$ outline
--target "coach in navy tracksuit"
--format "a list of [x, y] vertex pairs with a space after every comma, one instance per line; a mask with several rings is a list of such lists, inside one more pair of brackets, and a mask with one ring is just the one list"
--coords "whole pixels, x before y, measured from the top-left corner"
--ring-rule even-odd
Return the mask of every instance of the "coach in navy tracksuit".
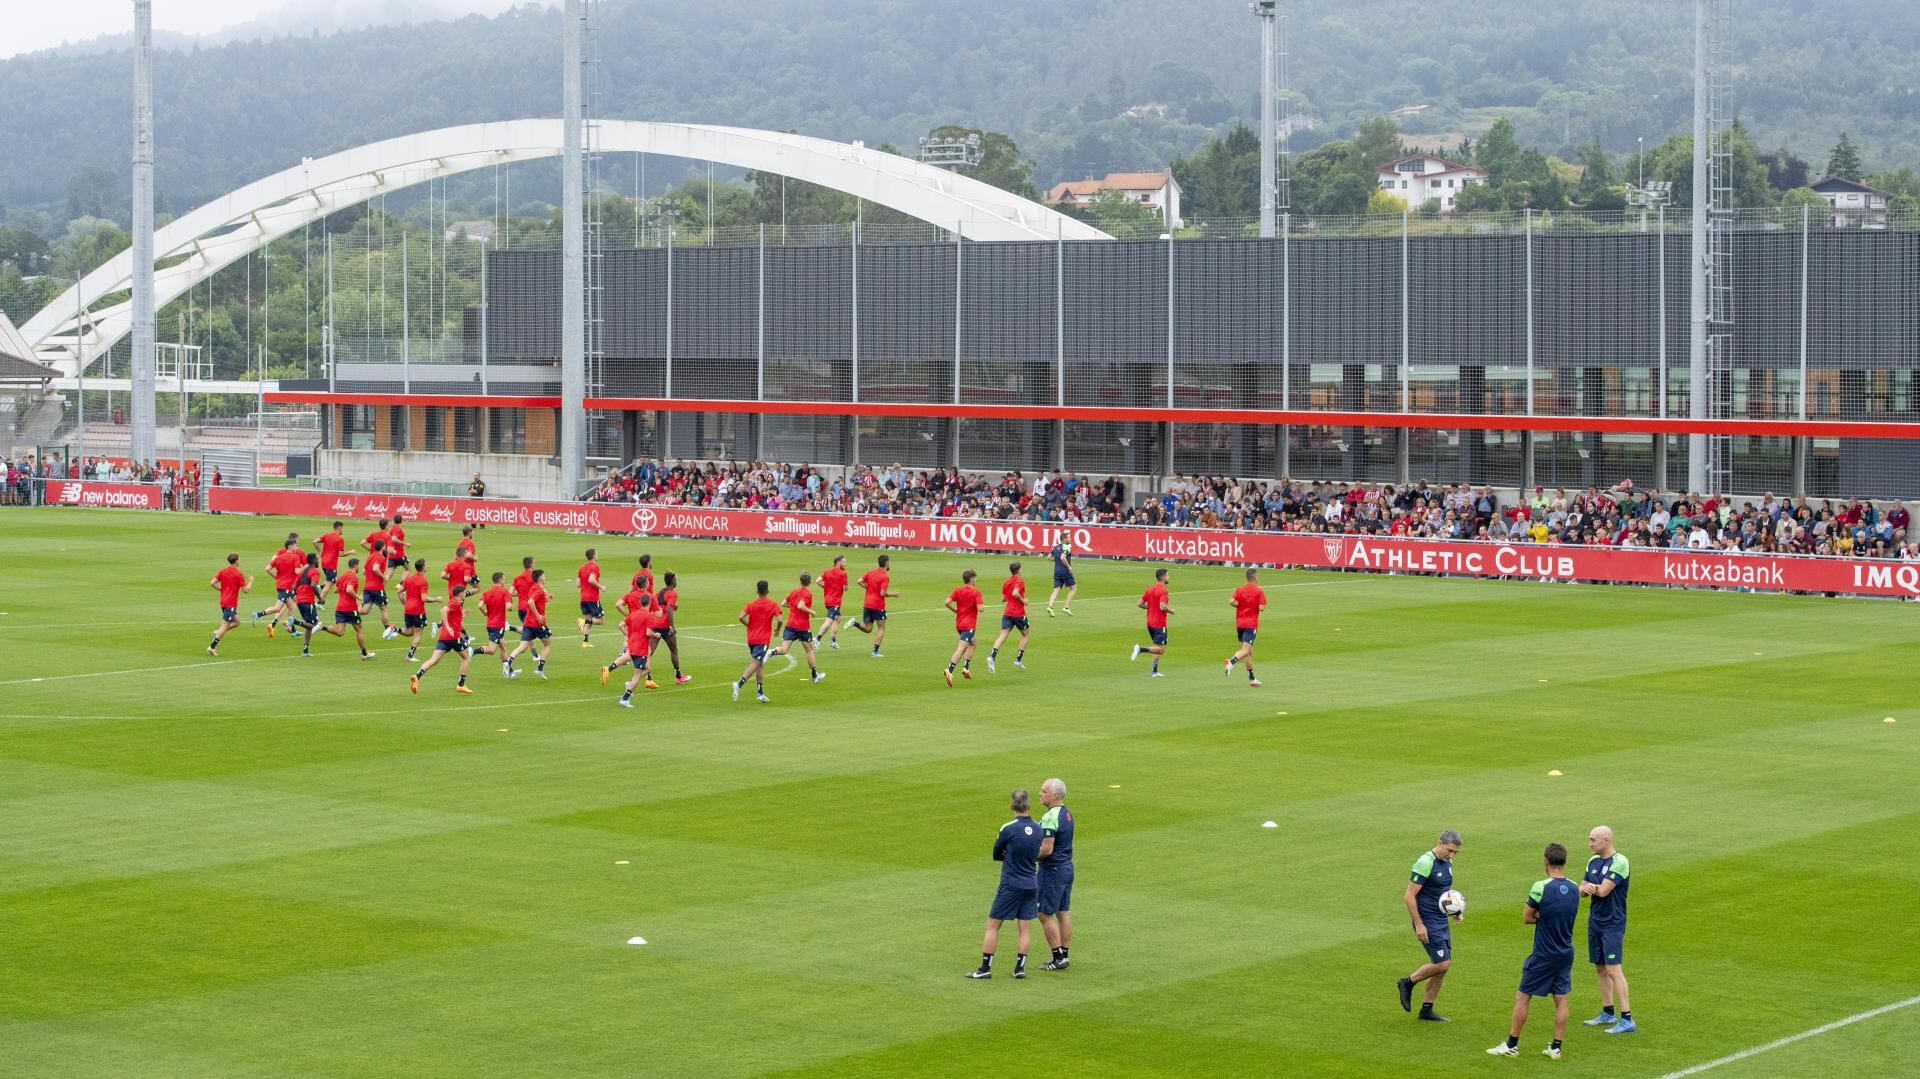
[[981, 966], [966, 975], [974, 979], [990, 979], [1000, 927], [1005, 920], [1017, 920], [1019, 949], [1013, 978], [1023, 979], [1038, 902], [1038, 858], [1042, 843], [1041, 829], [1031, 817], [1029, 795], [1025, 789], [1015, 789], [1011, 796], [1011, 809], [1017, 816], [1000, 828], [992, 852], [993, 859], [1002, 863], [999, 887], [986, 922]]

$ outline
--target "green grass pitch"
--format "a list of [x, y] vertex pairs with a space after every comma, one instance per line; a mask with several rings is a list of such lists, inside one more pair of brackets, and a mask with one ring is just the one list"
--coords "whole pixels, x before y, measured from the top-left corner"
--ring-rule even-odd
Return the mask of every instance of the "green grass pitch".
[[[215, 610], [207, 580], [230, 549], [255, 576], [289, 527], [313, 536], [318, 521], [65, 510], [0, 511], [0, 1075], [799, 1076], [1002, 1075], [1477, 1075], [1543, 1069], [1551, 1006], [1537, 1006], [1518, 1061], [1492, 1060], [1531, 935], [1519, 915], [1544, 842], [1563, 841], [1582, 863], [1587, 829], [1611, 824], [1635, 867], [1627, 961], [1640, 1033], [1615, 1038], [1575, 1025], [1562, 1066], [1587, 1075], [1660, 1076], [1920, 994], [1920, 740], [1914, 607], [1895, 603], [1269, 571], [1257, 690], [1223, 675], [1237, 570], [1175, 566], [1173, 646], [1162, 681], [1127, 659], [1150, 566], [1083, 562], [1074, 618], [1036, 616], [1028, 669], [942, 685], [953, 634], [940, 602], [968, 566], [994, 596], [1007, 558], [895, 552], [896, 612], [883, 661], [849, 632], [816, 686], [791, 669], [770, 678], [771, 705], [727, 699], [745, 654], [734, 616], [762, 575], [783, 595], [798, 571], [826, 568], [826, 549], [483, 530], [484, 572], [535, 554], [557, 582], [556, 627], [571, 623], [573, 571], [589, 543], [618, 580], [643, 548], [681, 575], [690, 687], [664, 686], [623, 711], [593, 673], [619, 646], [611, 631], [589, 652], [562, 631], [546, 684], [475, 661], [475, 696], [459, 698], [444, 664], [410, 697], [402, 650], [385, 641], [369, 664], [329, 637], [304, 661], [285, 638], [236, 630], [215, 662], [203, 653]], [[987, 855], [1011, 788], [1063, 776], [1079, 823], [1073, 970], [1010, 980], [1011, 930], [994, 981], [968, 982], [997, 869]], [[1419, 1024], [1397, 1007], [1393, 983], [1421, 958], [1400, 904], [1408, 865], [1443, 826], [1465, 833], [1456, 881], [1471, 903], [1440, 1009], [1453, 1024]], [[1911, 1006], [1713, 1069], [1715, 1077], [1912, 1075], [1920, 1008]], [[409, 538], [438, 574], [456, 532], [422, 523]], [[1574, 1019], [1597, 1011], [1591, 970], [1575, 966]], [[1042, 557], [1030, 557], [1036, 600], [1049, 582]], [[849, 551], [856, 577], [874, 552]]]

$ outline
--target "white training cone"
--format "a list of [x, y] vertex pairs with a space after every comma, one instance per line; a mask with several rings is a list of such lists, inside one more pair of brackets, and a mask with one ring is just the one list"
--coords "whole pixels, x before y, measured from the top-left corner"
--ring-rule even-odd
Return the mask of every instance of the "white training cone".
[[1267, 820], [1262, 825], [1263, 828], [1277, 828], [1278, 826], [1276, 822], [1271, 820]]
[[1555, 777], [1562, 776], [1563, 773], [1559, 770], [1550, 770], [1548, 775]]
[[642, 937], [636, 936], [631, 938], [627, 942], [628, 945], [644, 945], [648, 942]]

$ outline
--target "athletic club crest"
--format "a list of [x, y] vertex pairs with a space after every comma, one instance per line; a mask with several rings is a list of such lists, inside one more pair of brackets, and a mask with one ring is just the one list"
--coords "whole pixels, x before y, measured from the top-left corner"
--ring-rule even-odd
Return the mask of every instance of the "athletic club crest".
[[1336, 536], [1323, 537], [1323, 550], [1328, 564], [1336, 566], [1340, 565], [1344, 553], [1345, 543], [1344, 538]]

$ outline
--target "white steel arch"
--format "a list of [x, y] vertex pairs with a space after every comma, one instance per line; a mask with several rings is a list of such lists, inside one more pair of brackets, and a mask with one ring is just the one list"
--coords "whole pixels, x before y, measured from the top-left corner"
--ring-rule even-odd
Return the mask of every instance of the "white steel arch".
[[[190, 212], [157, 232], [155, 246], [155, 272], [156, 305], [163, 306], [223, 267], [310, 222], [379, 195], [438, 178], [498, 164], [560, 155], [564, 125], [560, 119], [527, 119], [444, 128], [377, 142], [301, 164], [245, 186]], [[968, 239], [986, 242], [1043, 239], [1095, 240], [1111, 238], [1094, 227], [974, 179], [879, 150], [788, 133], [710, 125], [604, 120], [595, 122], [599, 152], [640, 152], [709, 161], [782, 175], [839, 190], [939, 225], [958, 227]], [[77, 355], [87, 355], [89, 366], [131, 329], [131, 305], [125, 301], [94, 311], [97, 300], [131, 288], [131, 253], [123, 253], [91, 272], [29, 320], [20, 330], [38, 358], [70, 376], [77, 372]], [[89, 313], [76, 349], [76, 309], [82, 304]]]

